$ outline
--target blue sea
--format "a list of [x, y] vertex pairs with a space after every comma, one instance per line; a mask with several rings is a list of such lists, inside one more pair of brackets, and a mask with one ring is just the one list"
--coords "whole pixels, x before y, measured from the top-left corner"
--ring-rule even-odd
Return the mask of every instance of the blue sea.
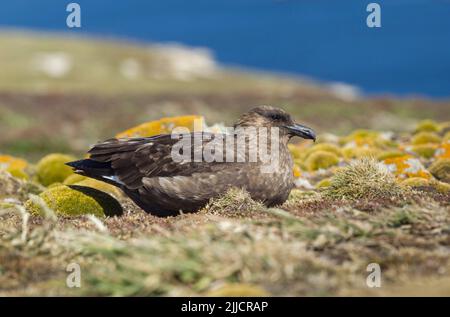
[[[146, 42], [178, 42], [193, 46], [208, 47], [222, 64], [298, 75], [325, 82], [342, 82], [357, 86], [369, 95], [387, 93], [399, 95], [418, 94], [436, 98], [450, 97], [450, 0], [396, 0], [374, 1], [352, 0], [131, 0], [124, 1], [90, 0], [67, 1], [59, 0], [14, 0], [0, 3], [0, 28], [24, 28], [130, 39]], [[77, 30], [66, 28], [66, 5], [76, 1], [81, 7], [82, 28]], [[381, 5], [381, 28], [368, 28], [366, 24], [366, 7], [372, 1]]]

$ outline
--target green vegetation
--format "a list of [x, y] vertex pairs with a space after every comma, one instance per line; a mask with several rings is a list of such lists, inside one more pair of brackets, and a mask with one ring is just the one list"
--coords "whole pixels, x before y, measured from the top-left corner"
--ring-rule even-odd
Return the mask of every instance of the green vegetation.
[[305, 162], [305, 164], [310, 171], [315, 171], [321, 169], [326, 169], [339, 163], [339, 157], [335, 154], [331, 152], [326, 151], [318, 150], [309, 155]]
[[341, 150], [337, 145], [328, 143], [321, 143], [311, 147], [307, 150], [306, 150], [304, 154], [303, 159], [307, 159], [309, 156], [315, 152], [319, 151], [323, 151], [332, 153], [339, 157], [342, 157], [343, 155]]
[[[106, 215], [119, 215], [122, 213], [122, 209], [120, 205], [115, 199], [103, 192], [90, 187], [76, 186], [75, 185], [67, 186], [59, 185], [61, 186], [55, 186], [43, 192], [39, 195], [42, 200], [50, 209], [54, 211], [56, 215], [73, 216], [87, 215], [91, 214], [95, 216], [102, 217]], [[43, 207], [32, 199], [25, 202], [25, 206], [30, 213], [36, 215], [44, 215]]]
[[41, 159], [37, 164], [36, 169], [36, 175], [38, 182], [45, 186], [48, 186], [52, 184], [57, 182], [61, 183], [68, 177], [73, 174], [72, 168], [64, 164], [75, 160], [75, 157], [69, 155], [61, 154], [49, 154]]
[[414, 145], [421, 145], [433, 143], [439, 143], [441, 142], [441, 138], [436, 133], [428, 132], [420, 132], [413, 137], [411, 143]]
[[417, 155], [424, 158], [429, 159], [433, 158], [433, 157], [435, 154], [437, 148], [436, 145], [432, 144], [419, 144], [421, 145], [416, 145], [411, 148], [411, 151]]
[[430, 167], [429, 169], [431, 173], [435, 177], [439, 180], [449, 183], [450, 183], [450, 158], [446, 158], [442, 159], [439, 159], [434, 162], [433, 163]]
[[429, 120], [428, 118], [428, 120], [424, 120], [418, 123], [418, 124], [416, 127], [416, 132], [439, 132], [440, 128], [438, 123], [433, 120]]
[[[0, 245], [2, 295], [12, 294], [105, 295], [216, 295], [225, 294], [248, 295], [335, 295], [362, 294], [381, 295], [392, 294], [401, 295], [415, 290], [415, 294], [435, 294], [435, 287], [418, 289], [407, 287], [414, 283], [438, 279], [450, 266], [449, 259], [441, 247], [448, 244], [446, 237], [440, 233], [450, 225], [448, 207], [426, 198], [419, 198], [398, 207], [385, 208], [381, 206], [369, 214], [359, 208], [310, 197], [291, 201], [284, 210], [291, 215], [255, 211], [252, 217], [236, 218], [233, 214], [204, 212], [167, 219], [154, 218], [131, 206], [122, 217], [104, 218], [102, 228], [88, 218], [45, 218], [38, 222], [24, 221], [20, 213], [11, 208], [2, 210], [0, 226], [1, 234]], [[79, 263], [83, 268], [83, 288], [71, 290], [65, 286], [65, 267], [72, 262]], [[364, 286], [367, 264], [378, 262], [383, 269], [383, 288], [371, 290]], [[437, 284], [442, 290], [449, 282], [441, 279]]]

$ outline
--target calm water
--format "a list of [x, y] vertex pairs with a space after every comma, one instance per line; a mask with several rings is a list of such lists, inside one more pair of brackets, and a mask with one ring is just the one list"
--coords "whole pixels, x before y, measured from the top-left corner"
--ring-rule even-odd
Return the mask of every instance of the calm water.
[[65, 6], [72, 1], [54, 0], [41, 0], [37, 1], [15, 0], [0, 4], [0, 27], [21, 27], [101, 35], [145, 41], [180, 42], [188, 45], [209, 47], [214, 53], [217, 59], [224, 64], [237, 65], [252, 68], [297, 74], [320, 80], [344, 82], [358, 86], [367, 93], [380, 93], [387, 92], [401, 95], [414, 93], [437, 97], [450, 97], [450, 0], [395, 0], [377, 1], [382, 7], [382, 29], [369, 29], [366, 25], [366, 5], [372, 1], [354, 0], [150, 0], [109, 1], [105, 0], [77, 0], [82, 8], [82, 30], [67, 30]]

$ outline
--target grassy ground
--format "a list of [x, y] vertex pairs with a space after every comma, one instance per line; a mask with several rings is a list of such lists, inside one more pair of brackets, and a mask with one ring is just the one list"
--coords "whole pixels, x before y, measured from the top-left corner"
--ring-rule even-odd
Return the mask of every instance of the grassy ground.
[[[4, 210], [1, 223], [0, 272], [1, 295], [205, 295], [213, 294], [237, 295], [411, 295], [449, 295], [449, 281], [446, 277], [450, 268], [448, 253], [450, 223], [448, 197], [439, 196], [428, 197], [417, 192], [413, 197], [401, 203], [373, 206], [373, 202], [335, 202], [316, 195], [308, 198], [292, 198], [281, 209], [241, 208], [246, 198], [229, 197], [228, 211], [224, 213], [221, 209], [205, 210], [197, 214], [161, 219], [143, 213], [131, 205], [127, 205], [125, 215], [119, 218], [107, 218], [101, 227], [88, 218], [59, 218], [55, 220], [33, 217], [25, 221], [20, 213]], [[66, 266], [74, 262], [80, 264], [82, 275], [82, 287], [78, 289], [66, 288]], [[372, 290], [366, 286], [367, 268], [368, 263], [379, 263], [382, 269], [382, 288]]]
[[[23, 201], [45, 189], [33, 184], [8, 178], [0, 183], [0, 295], [344, 295], [450, 295], [449, 269], [450, 231], [449, 195], [430, 188], [417, 189], [397, 199], [347, 200], [332, 198], [319, 189], [295, 191], [286, 204], [269, 210], [250, 200], [244, 193], [235, 192], [214, 202], [202, 212], [164, 219], [145, 214], [124, 197], [119, 198], [125, 215], [98, 220], [85, 216], [73, 218], [29, 216], [23, 208]], [[418, 121], [425, 118], [450, 120], [450, 101], [432, 101], [420, 98], [396, 99], [388, 97], [347, 99], [332, 93], [324, 87], [290, 78], [217, 68], [212, 76], [179, 80], [176, 76], [160, 77], [153, 75], [160, 65], [160, 50], [131, 43], [104, 42], [4, 32], [0, 39], [0, 154], [12, 154], [34, 162], [50, 152], [69, 153], [81, 157], [90, 145], [137, 124], [165, 116], [202, 113], [210, 124], [224, 121], [228, 125], [241, 113], [253, 105], [270, 104], [283, 106], [301, 122], [311, 125], [322, 135], [326, 133], [345, 134], [359, 128], [398, 132], [412, 131]], [[62, 77], [55, 78], [33, 69], [36, 55], [56, 52], [69, 54], [73, 69]], [[69, 289], [66, 285], [66, 266], [73, 261], [81, 266], [82, 288]], [[368, 263], [379, 263], [382, 270], [382, 288], [370, 289], [366, 284]], [[136, 80], [125, 77], [119, 71], [122, 61], [136, 60], [144, 69]]]

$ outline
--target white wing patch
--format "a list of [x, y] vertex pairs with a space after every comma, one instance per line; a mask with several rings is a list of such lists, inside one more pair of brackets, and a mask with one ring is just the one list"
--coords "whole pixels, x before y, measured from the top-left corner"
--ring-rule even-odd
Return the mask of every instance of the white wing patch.
[[111, 176], [103, 176], [104, 179], [110, 180], [121, 185], [125, 185], [125, 183], [124, 183], [115, 175]]

